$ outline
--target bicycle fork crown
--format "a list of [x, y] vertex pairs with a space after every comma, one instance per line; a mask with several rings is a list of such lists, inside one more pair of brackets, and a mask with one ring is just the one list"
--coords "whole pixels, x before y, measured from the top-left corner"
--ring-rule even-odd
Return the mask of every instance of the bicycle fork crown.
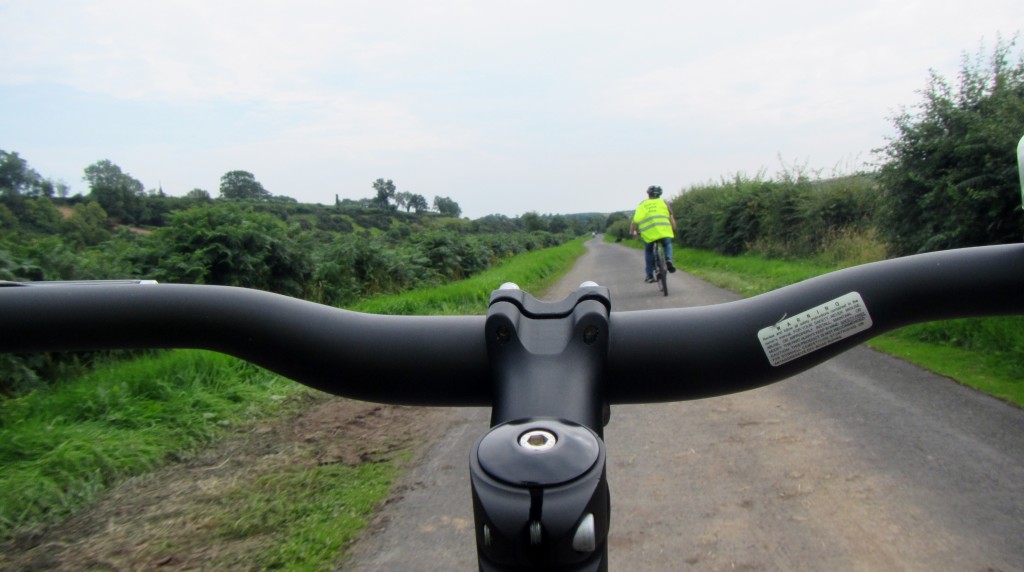
[[607, 353], [609, 300], [608, 290], [587, 282], [561, 302], [542, 302], [513, 286], [494, 291], [485, 327], [493, 393], [491, 430], [476, 442], [469, 458], [480, 569], [485, 571], [540, 570], [602, 571], [607, 569], [607, 537], [609, 525], [609, 500], [602, 429], [607, 420], [602, 371]]

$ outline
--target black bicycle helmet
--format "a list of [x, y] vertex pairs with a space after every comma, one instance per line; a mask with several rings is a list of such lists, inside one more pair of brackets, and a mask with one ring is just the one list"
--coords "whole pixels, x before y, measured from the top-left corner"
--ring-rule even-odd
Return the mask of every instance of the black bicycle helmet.
[[658, 186], [651, 186], [647, 189], [647, 193], [650, 198], [658, 198], [662, 196], [663, 190]]

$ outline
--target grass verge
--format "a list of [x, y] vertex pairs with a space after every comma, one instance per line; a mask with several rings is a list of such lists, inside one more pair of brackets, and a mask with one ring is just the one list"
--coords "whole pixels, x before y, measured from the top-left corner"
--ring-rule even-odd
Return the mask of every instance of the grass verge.
[[286, 397], [302, 389], [294, 383], [230, 357], [209, 352], [184, 350], [157, 353], [133, 360], [104, 366], [77, 380], [0, 402], [0, 466], [0, 539], [18, 528], [56, 521], [84, 505], [117, 480], [149, 470], [168, 459], [183, 456], [218, 437], [227, 426], [279, 412]]
[[[369, 462], [354, 466], [336, 464], [284, 469], [279, 472], [260, 476], [252, 483], [237, 488], [220, 500], [220, 511], [209, 524], [209, 530], [217, 538], [227, 541], [243, 539], [260, 539], [261, 548], [248, 564], [262, 570], [277, 569], [309, 571], [330, 569], [345, 545], [351, 541], [367, 523], [373, 511], [386, 496], [399, 470], [394, 462]], [[232, 568], [241, 563], [221, 562], [225, 567]]]
[[378, 314], [407, 315], [472, 315], [486, 313], [491, 292], [505, 282], [514, 282], [526, 291], [537, 292], [545, 290], [570, 269], [576, 260], [585, 250], [583, 243], [588, 239], [580, 238], [559, 246], [530, 252], [506, 260], [494, 267], [468, 279], [432, 288], [394, 295], [381, 296], [361, 302], [349, 308], [355, 311]]
[[[868, 345], [914, 363], [929, 370], [1019, 406], [1024, 406], [1024, 336], [1024, 317], [1014, 316], [943, 321], [911, 326], [874, 338]], [[749, 297], [841, 268], [846, 264], [826, 265], [818, 261], [769, 259], [755, 255], [728, 257], [701, 250], [679, 249], [676, 257], [677, 263], [687, 271], [712, 283]]]

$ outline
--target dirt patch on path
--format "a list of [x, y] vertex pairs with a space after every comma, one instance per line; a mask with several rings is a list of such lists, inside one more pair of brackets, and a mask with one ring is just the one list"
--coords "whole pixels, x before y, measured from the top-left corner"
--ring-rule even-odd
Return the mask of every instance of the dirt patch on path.
[[155, 472], [125, 481], [88, 508], [57, 525], [41, 531], [25, 532], [0, 545], [0, 570], [188, 570], [209, 568], [212, 561], [221, 569], [251, 570], [253, 560], [245, 556], [256, 549], [253, 539], [210, 539], [209, 522], [217, 510], [218, 501], [245, 483], [281, 467], [310, 466], [335, 463], [354, 464], [398, 459], [402, 451], [417, 450], [429, 428], [442, 421], [445, 410], [372, 404], [311, 393], [301, 397], [301, 415], [257, 423], [180, 462], [169, 464]]

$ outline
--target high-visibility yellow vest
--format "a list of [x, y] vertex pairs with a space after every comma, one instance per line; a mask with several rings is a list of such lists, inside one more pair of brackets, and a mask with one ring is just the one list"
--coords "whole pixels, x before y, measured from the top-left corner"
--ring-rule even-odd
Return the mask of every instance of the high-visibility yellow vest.
[[661, 238], [673, 238], [674, 234], [670, 219], [670, 211], [664, 200], [660, 198], [654, 198], [643, 201], [636, 210], [633, 219], [643, 241], [648, 243]]

